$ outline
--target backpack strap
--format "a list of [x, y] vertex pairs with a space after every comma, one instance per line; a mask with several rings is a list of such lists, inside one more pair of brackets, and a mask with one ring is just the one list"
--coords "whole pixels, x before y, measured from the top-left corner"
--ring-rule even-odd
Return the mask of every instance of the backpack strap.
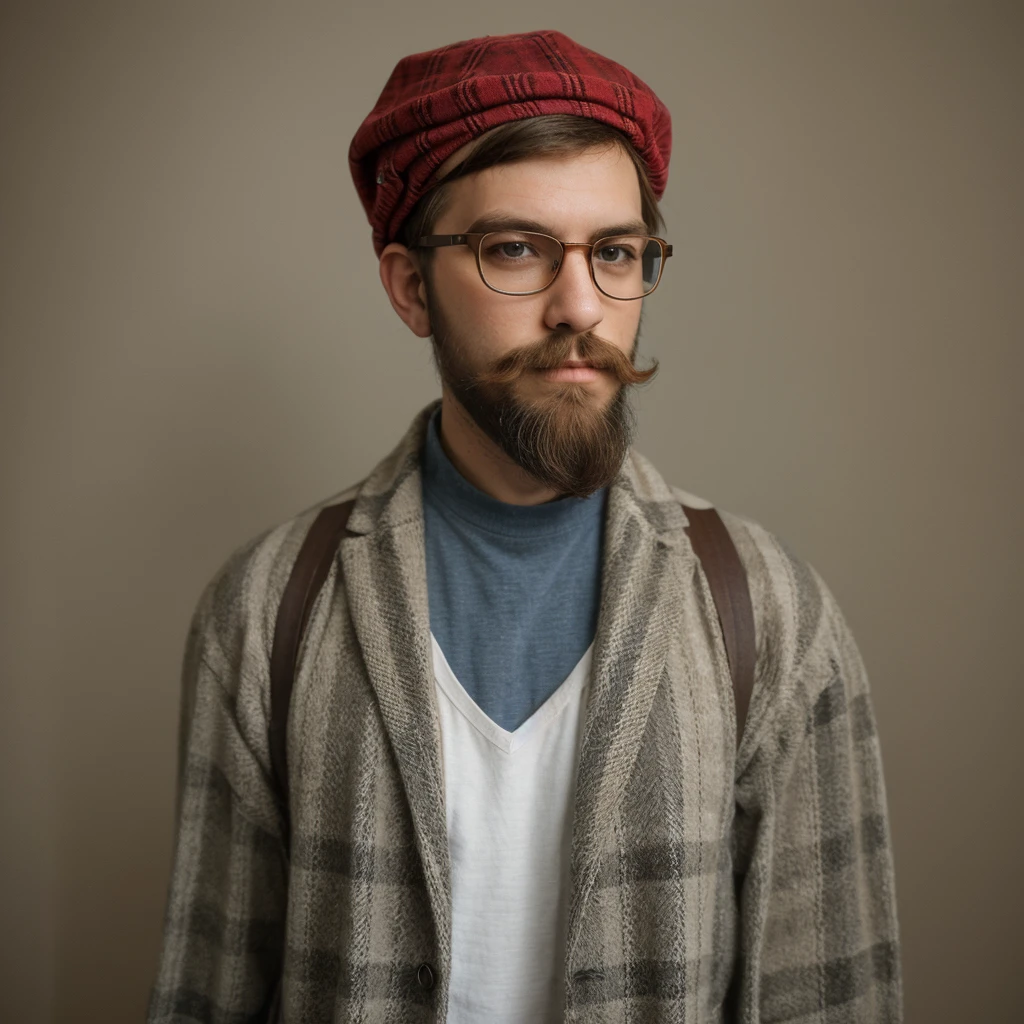
[[756, 641], [754, 620], [747, 576], [738, 552], [725, 525], [716, 509], [696, 509], [684, 504], [683, 508], [689, 523], [685, 530], [707, 578], [720, 623], [733, 683], [736, 718], [737, 747], [741, 739], [753, 689], [756, 658]]
[[[312, 606], [326, 578], [347, 525], [354, 499], [321, 509], [304, 540], [284, 590], [277, 617], [270, 663], [271, 707], [269, 742], [274, 781], [283, 807], [288, 808], [287, 732], [288, 712], [300, 647]], [[741, 737], [753, 687], [756, 650], [753, 614], [746, 573], [729, 533], [715, 508], [697, 509], [683, 505], [689, 524], [685, 530], [704, 571], [717, 610], [733, 682], [737, 728], [737, 745]]]
[[[320, 509], [303, 542], [284, 590], [277, 616], [270, 662], [271, 717], [269, 729], [269, 747], [275, 785], [283, 807], [288, 808], [287, 729], [288, 713], [300, 647], [314, 602], [324, 583], [347, 525], [354, 499]], [[285, 826], [287, 830], [289, 820], [285, 814]]]

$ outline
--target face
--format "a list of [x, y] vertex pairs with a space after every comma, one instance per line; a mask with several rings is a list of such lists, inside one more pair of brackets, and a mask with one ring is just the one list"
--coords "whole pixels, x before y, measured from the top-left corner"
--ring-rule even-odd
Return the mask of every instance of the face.
[[[633, 367], [642, 301], [615, 300], [598, 291], [591, 276], [587, 251], [567, 248], [555, 282], [536, 295], [505, 295], [488, 288], [479, 276], [475, 252], [466, 245], [435, 249], [425, 285], [435, 351], [444, 387], [484, 432], [524, 469], [560, 494], [585, 495], [607, 484], [617, 472], [630, 442], [632, 421], [624, 389], [653, 375]], [[631, 159], [616, 147], [557, 157], [545, 157], [490, 168], [451, 183], [450, 202], [432, 229], [433, 234], [484, 232], [503, 226], [543, 232], [564, 241], [583, 242], [629, 231], [644, 233], [638, 179]]]

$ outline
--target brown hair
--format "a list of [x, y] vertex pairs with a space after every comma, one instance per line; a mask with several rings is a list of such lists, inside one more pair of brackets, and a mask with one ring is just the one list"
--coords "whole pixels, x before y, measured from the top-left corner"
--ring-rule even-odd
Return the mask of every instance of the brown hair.
[[401, 241], [408, 247], [413, 247], [420, 237], [429, 233], [446, 207], [449, 197], [449, 184], [461, 177], [495, 166], [541, 156], [558, 156], [614, 146], [620, 147], [631, 159], [636, 169], [640, 188], [642, 215], [649, 232], [655, 233], [665, 225], [644, 162], [626, 135], [609, 125], [576, 115], [550, 114], [501, 124], [482, 137], [464, 160], [437, 182], [416, 204], [401, 229]]

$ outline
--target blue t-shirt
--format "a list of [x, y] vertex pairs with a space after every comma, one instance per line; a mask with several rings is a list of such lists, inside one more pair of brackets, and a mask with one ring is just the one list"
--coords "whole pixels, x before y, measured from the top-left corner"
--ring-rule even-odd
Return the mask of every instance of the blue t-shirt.
[[440, 409], [429, 422], [423, 460], [423, 496], [430, 628], [459, 682], [485, 714], [505, 730], [515, 731], [565, 680], [594, 639], [599, 605], [601, 556], [606, 488], [585, 499], [565, 498], [531, 507], [500, 502], [471, 485], [450, 462], [439, 441]]

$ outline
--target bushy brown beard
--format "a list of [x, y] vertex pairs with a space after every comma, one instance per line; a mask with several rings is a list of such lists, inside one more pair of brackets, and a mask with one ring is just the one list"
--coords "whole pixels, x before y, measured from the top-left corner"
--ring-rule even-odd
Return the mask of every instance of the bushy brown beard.
[[[583, 334], [558, 333], [516, 350], [475, 374], [466, 369], [464, 351], [467, 343], [451, 330], [434, 301], [430, 303], [435, 358], [443, 382], [477, 425], [521, 468], [560, 496], [585, 497], [608, 485], [619, 471], [634, 435], [635, 417], [629, 401], [628, 388], [651, 379], [657, 371], [657, 363], [645, 371], [635, 368], [636, 339], [630, 355], [589, 331]], [[528, 373], [556, 368], [573, 356], [611, 374], [620, 385], [610, 401], [604, 406], [585, 384], [570, 381], [548, 384], [544, 397], [527, 397], [520, 394], [522, 380]]]

